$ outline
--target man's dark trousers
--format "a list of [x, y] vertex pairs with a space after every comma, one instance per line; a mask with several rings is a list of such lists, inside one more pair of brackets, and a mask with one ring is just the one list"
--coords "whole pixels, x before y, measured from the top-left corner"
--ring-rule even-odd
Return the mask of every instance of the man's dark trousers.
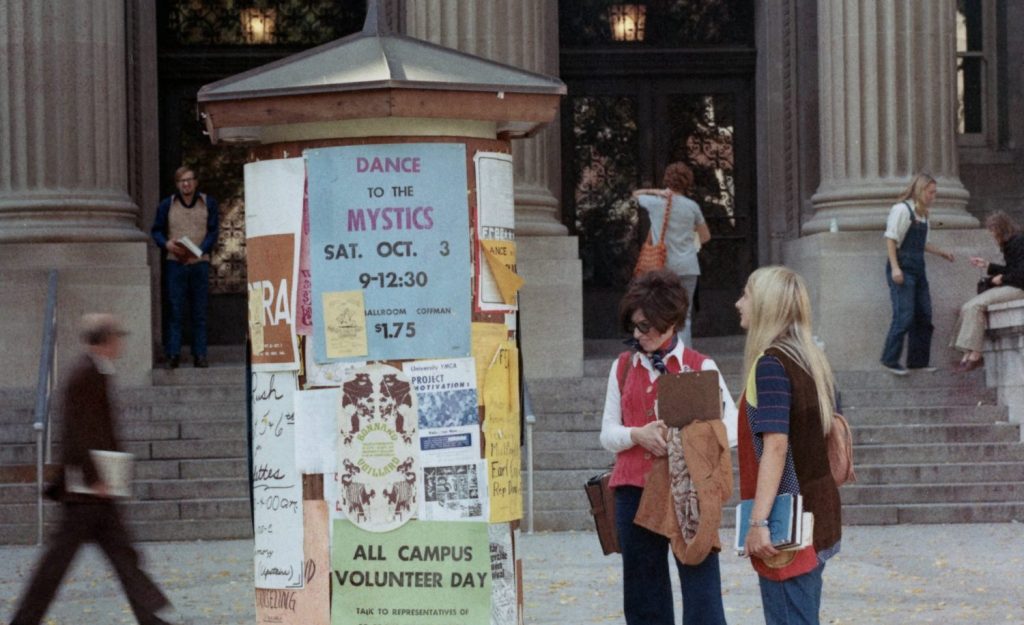
[[87, 503], [63, 502], [60, 525], [49, 541], [45, 555], [40, 560], [31, 582], [22, 597], [22, 602], [10, 625], [36, 625], [41, 622], [80, 546], [87, 542], [95, 542], [107, 556], [116, 571], [138, 622], [143, 625], [160, 625], [166, 622], [155, 616], [155, 612], [169, 604], [168, 599], [156, 585], [139, 567], [139, 556], [131, 544], [129, 535], [121, 520], [116, 504], [107, 500]]

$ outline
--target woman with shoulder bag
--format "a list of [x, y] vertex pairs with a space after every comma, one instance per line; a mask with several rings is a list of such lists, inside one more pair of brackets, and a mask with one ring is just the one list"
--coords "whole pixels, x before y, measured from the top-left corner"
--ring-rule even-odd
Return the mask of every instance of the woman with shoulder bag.
[[[711, 235], [698, 204], [687, 196], [693, 192], [694, 175], [690, 167], [681, 162], [674, 162], [666, 167], [663, 178], [666, 189], [638, 189], [631, 194], [649, 215], [651, 226], [650, 241], [661, 241], [665, 249], [665, 267], [679, 275], [692, 302], [700, 273], [700, 268], [697, 256], [700, 246], [708, 242]], [[685, 324], [682, 330], [682, 340], [686, 346], [692, 345], [692, 310], [688, 309]]]
[[[668, 454], [668, 427], [657, 417], [655, 404], [659, 377], [664, 373], [675, 373], [686, 370], [718, 370], [714, 361], [685, 346], [676, 334], [686, 318], [688, 304], [686, 291], [677, 275], [670, 270], [647, 272], [632, 282], [620, 305], [620, 322], [633, 338], [626, 342], [633, 348], [619, 355], [609, 373], [600, 440], [603, 447], [616, 454], [610, 485], [614, 490], [616, 525], [622, 556], [624, 613], [627, 625], [675, 625], [669, 561], [670, 539], [634, 522], [653, 459]], [[718, 553], [712, 550], [699, 564], [687, 566], [674, 557], [679, 576], [683, 603], [683, 625], [718, 625], [726, 623], [722, 600]], [[719, 376], [727, 431], [735, 432], [735, 408], [723, 378]]]
[[[930, 365], [930, 347], [933, 330], [931, 300], [925, 265], [924, 252], [932, 253], [953, 263], [954, 255], [927, 242], [929, 229], [929, 211], [937, 191], [937, 183], [929, 174], [919, 173], [890, 209], [885, 235], [887, 254], [886, 277], [889, 289], [893, 315], [881, 357], [881, 365], [895, 375], [904, 376], [911, 370], [935, 371]], [[907, 343], [906, 367], [900, 364], [905, 338]]]
[[971, 257], [970, 262], [987, 273], [986, 288], [977, 295], [968, 300], [961, 308], [950, 346], [965, 353], [957, 368], [957, 372], [966, 372], [980, 367], [984, 364], [981, 351], [983, 345], [987, 308], [994, 304], [1024, 299], [1024, 236], [1019, 225], [1003, 212], [998, 210], [986, 219], [985, 225], [1003, 253], [1005, 264], [991, 263], [980, 257]]
[[[826, 439], [833, 420], [835, 397], [833, 373], [824, 354], [812, 338], [810, 302], [803, 279], [787, 267], [773, 266], [759, 269], [751, 275], [737, 304], [741, 325], [747, 332], [744, 363], [748, 381], [740, 402], [739, 429], [739, 457], [741, 499], [754, 499], [745, 548], [758, 575], [766, 625], [818, 624], [823, 572], [826, 561], [840, 550], [841, 514], [839, 493], [830, 469]], [[777, 496], [786, 493], [803, 496], [803, 510], [814, 513], [812, 545], [796, 551], [778, 551], [772, 545], [767, 519]]]

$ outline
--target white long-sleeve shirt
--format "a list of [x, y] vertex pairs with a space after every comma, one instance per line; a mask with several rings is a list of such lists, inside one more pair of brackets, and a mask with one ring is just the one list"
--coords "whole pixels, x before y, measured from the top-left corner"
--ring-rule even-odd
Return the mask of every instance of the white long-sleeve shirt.
[[[600, 439], [602, 447], [616, 454], [635, 446], [630, 436], [631, 428], [623, 425], [621, 411], [621, 397], [617, 367], [618, 357], [613, 362], [609, 372]], [[710, 358], [706, 358], [700, 368], [704, 371], [719, 371], [719, 382], [723, 403], [723, 415], [730, 447], [736, 447], [738, 436], [738, 428], [737, 423], [738, 413], [735, 403], [715, 362]], [[649, 358], [644, 354], [636, 352], [629, 361], [629, 366], [633, 367], [638, 363], [646, 369], [652, 384], [660, 374], [652, 365]], [[682, 365], [683, 344], [679, 339], [676, 346], [665, 358], [666, 363], [674, 357]], [[657, 402], [654, 412], [657, 416]]]

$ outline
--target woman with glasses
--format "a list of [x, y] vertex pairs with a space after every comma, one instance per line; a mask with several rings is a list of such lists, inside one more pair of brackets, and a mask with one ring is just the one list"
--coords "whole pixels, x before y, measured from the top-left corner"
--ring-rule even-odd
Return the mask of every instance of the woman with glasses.
[[[609, 373], [600, 440], [603, 447], [617, 455], [609, 486], [614, 488], [618, 539], [622, 551], [625, 617], [627, 625], [675, 625], [669, 559], [670, 539], [633, 523], [645, 485], [645, 475], [651, 468], [654, 458], [666, 456], [668, 447], [668, 427], [657, 416], [655, 404], [659, 375], [689, 370], [718, 370], [714, 361], [684, 345], [678, 334], [685, 322], [688, 306], [687, 293], [678, 275], [668, 269], [646, 273], [632, 282], [620, 305], [620, 321], [624, 330], [631, 333], [630, 350], [621, 354], [613, 364]], [[684, 625], [714, 625], [726, 623], [722, 602], [718, 554], [712, 551], [700, 564], [688, 566], [675, 559], [682, 592]], [[724, 416], [731, 444], [735, 445], [736, 409], [728, 390], [719, 375], [724, 407]]]

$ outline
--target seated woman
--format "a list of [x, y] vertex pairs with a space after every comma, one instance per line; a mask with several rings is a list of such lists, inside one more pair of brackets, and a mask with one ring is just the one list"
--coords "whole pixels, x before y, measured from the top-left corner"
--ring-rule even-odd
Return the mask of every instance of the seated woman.
[[971, 257], [970, 262], [978, 268], [987, 270], [991, 287], [967, 301], [962, 307], [955, 329], [951, 346], [965, 353], [957, 368], [958, 372], [970, 371], [983, 365], [981, 350], [983, 343], [987, 308], [994, 304], [1024, 299], [1024, 236], [1019, 225], [1004, 212], [998, 211], [987, 217], [985, 225], [1003, 252], [1005, 264], [991, 263], [980, 257]]

